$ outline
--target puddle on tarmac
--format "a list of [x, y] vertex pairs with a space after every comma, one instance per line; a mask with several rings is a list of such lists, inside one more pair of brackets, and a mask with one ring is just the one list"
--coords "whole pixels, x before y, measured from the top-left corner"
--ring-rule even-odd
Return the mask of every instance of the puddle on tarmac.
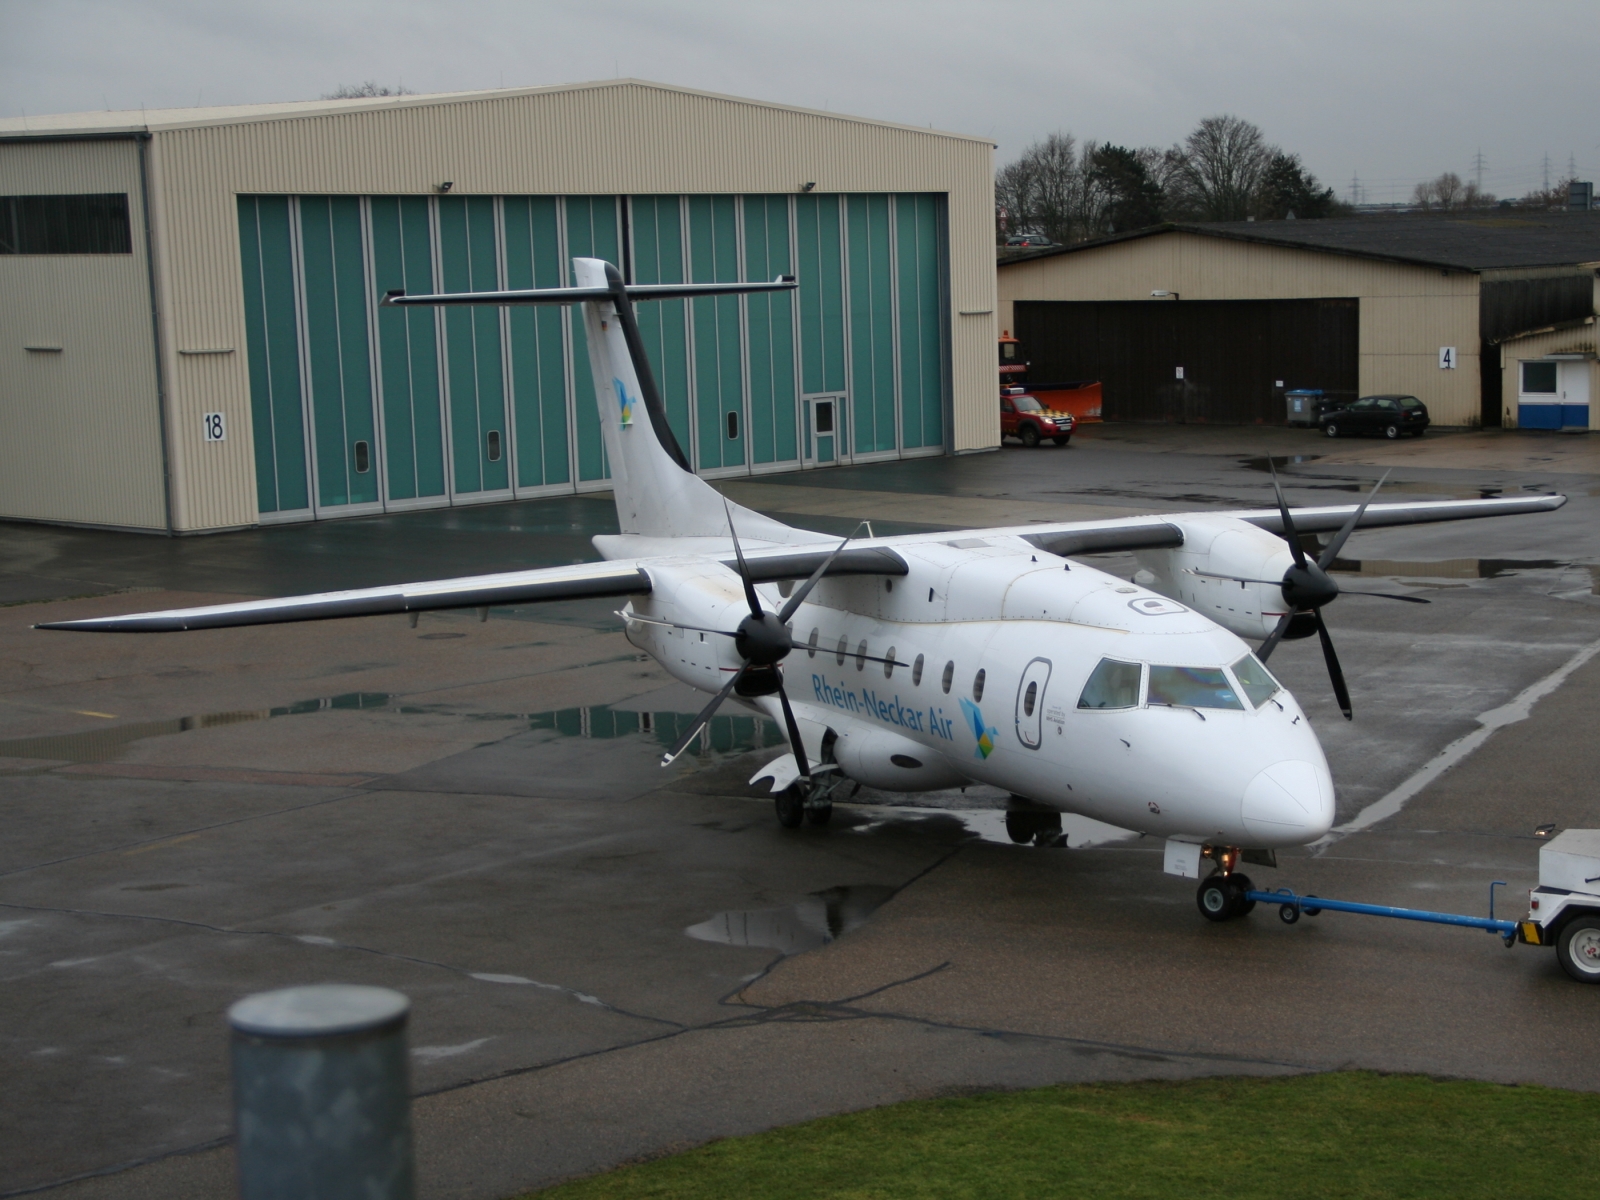
[[[149, 738], [175, 735], [196, 730], [326, 711], [373, 710], [408, 715], [458, 715], [468, 721], [521, 722], [528, 731], [547, 731], [551, 736], [603, 739], [637, 737], [669, 749], [694, 718], [692, 713], [615, 711], [608, 706], [590, 706], [530, 713], [460, 713], [447, 706], [405, 705], [396, 694], [356, 691], [262, 710], [227, 712], [102, 727], [71, 734], [0, 740], [0, 757], [87, 763], [112, 761], [130, 744]], [[777, 725], [761, 717], [718, 715], [708, 724], [692, 751], [699, 756], [734, 756], [784, 743]]]
[[807, 896], [790, 907], [722, 912], [685, 930], [688, 937], [727, 945], [769, 948], [788, 955], [818, 948], [861, 926], [897, 889], [880, 885], [861, 885], [830, 888]]

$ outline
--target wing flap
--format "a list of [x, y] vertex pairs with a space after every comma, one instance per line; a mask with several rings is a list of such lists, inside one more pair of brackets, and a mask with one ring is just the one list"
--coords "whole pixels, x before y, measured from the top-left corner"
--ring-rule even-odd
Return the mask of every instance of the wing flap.
[[646, 594], [652, 590], [647, 572], [633, 565], [604, 562], [561, 567], [201, 607], [39, 624], [40, 629], [111, 632], [169, 632], [459, 608], [499, 606], [530, 602]]

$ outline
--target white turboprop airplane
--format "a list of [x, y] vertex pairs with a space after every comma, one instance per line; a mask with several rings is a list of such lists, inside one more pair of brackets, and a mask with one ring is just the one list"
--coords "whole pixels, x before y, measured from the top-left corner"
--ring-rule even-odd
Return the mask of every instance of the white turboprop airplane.
[[[901, 792], [986, 783], [1017, 797], [1007, 825], [1016, 841], [1049, 837], [1066, 811], [1166, 840], [1166, 870], [1198, 879], [1203, 858], [1214, 864], [1196, 898], [1205, 917], [1222, 921], [1249, 909], [1239, 865], [1321, 837], [1334, 821], [1334, 786], [1320, 744], [1301, 708], [1262, 664], [1281, 638], [1319, 634], [1336, 694], [1347, 719], [1351, 703], [1320, 610], [1342, 590], [1325, 572], [1353, 529], [1547, 511], [1566, 502], [1562, 495], [1464, 501], [1288, 509], [1279, 490], [1277, 510], [1175, 514], [835, 541], [729, 503], [692, 471], [667, 422], [633, 314], [634, 301], [793, 289], [795, 282], [627, 286], [611, 264], [577, 258], [573, 288], [383, 298], [384, 305], [582, 304], [621, 533], [592, 539], [605, 562], [52, 624], [39, 628], [119, 632], [168, 631], [591, 597], [628, 597], [620, 614], [628, 638], [679, 680], [715, 695], [663, 762], [681, 754], [730, 695], [782, 725], [791, 749], [751, 780], [769, 779], [783, 826], [826, 823], [835, 791], [845, 780]], [[1148, 588], [1072, 560], [1074, 554], [1135, 551]], [[1315, 562], [1303, 556], [1300, 533], [1336, 534]], [[1266, 639], [1258, 655], [1241, 638]]]

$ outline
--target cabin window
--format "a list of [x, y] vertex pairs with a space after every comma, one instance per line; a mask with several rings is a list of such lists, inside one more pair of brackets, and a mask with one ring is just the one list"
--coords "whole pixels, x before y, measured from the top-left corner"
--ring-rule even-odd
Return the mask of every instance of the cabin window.
[[914, 661], [912, 669], [912, 682], [913, 686], [920, 686], [924, 665], [924, 656], [920, 653]]
[[954, 665], [953, 661], [949, 661], [944, 668], [941, 684], [942, 690], [947, 695], [950, 691], [953, 683]]
[[1204, 668], [1151, 665], [1147, 704], [1180, 707], [1242, 710], [1243, 706], [1220, 668]]
[[894, 647], [890, 647], [886, 652], [884, 656], [884, 673], [886, 678], [892, 678], [892, 674], [896, 663], [896, 651]]
[[972, 689], [973, 702], [981, 702], [983, 695], [986, 676], [986, 669], [979, 669], [974, 678]]
[[811, 631], [807, 644], [807, 652], [809, 657], [814, 659], [816, 655], [819, 637], [819, 629], [815, 628]]
[[1254, 706], [1258, 708], [1274, 695], [1280, 686], [1263, 665], [1252, 655], [1247, 655], [1232, 665], [1232, 672], [1239, 685]]
[[1093, 671], [1080, 696], [1077, 707], [1081, 709], [1121, 709], [1134, 707], [1138, 705], [1142, 670], [1141, 664], [1103, 658]]
[[840, 666], [844, 666], [848, 652], [848, 636], [841, 636], [838, 643], [836, 651], [836, 663]]
[[867, 642], [863, 640], [859, 642], [856, 653], [856, 664], [858, 671], [863, 671], [867, 655]]

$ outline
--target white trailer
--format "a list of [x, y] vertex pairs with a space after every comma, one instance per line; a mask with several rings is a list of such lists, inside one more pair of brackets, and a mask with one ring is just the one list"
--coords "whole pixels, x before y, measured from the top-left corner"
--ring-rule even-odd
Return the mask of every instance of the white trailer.
[[1560, 966], [1576, 981], [1600, 984], [1600, 829], [1568, 829], [1540, 848], [1540, 884], [1530, 891], [1528, 918], [1519, 925], [1519, 940], [1535, 945], [1555, 945]]

